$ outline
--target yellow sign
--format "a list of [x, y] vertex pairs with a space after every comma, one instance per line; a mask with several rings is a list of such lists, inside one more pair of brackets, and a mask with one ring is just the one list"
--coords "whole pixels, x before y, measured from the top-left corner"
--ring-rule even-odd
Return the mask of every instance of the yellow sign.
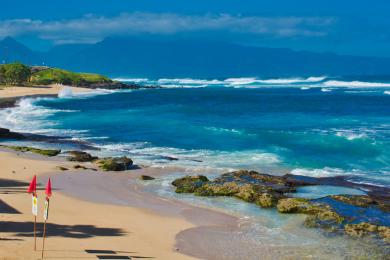
[[38, 198], [35, 196], [33, 196], [32, 199], [32, 214], [36, 216], [38, 215]]
[[44, 212], [43, 216], [45, 221], [48, 219], [49, 205], [49, 201], [47, 200], [45, 200], [44, 208]]

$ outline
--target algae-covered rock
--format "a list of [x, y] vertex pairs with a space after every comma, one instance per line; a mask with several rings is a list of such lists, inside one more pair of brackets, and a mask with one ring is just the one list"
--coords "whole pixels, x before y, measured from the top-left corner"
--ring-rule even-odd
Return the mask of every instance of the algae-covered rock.
[[312, 205], [304, 212], [308, 215], [305, 220], [304, 225], [312, 228], [316, 227], [324, 229], [328, 231], [337, 231], [340, 227], [344, 220], [344, 217], [341, 216], [330, 207], [327, 205], [323, 205], [319, 204], [321, 205]]
[[277, 210], [281, 213], [305, 213], [310, 206], [307, 199], [297, 198], [286, 198], [278, 201], [277, 206]]
[[205, 183], [209, 181], [207, 177], [202, 175], [197, 175], [199, 176], [187, 176], [177, 179], [172, 182], [172, 185], [176, 187], [175, 193], [191, 193], [195, 192], [196, 189], [200, 187]]
[[133, 161], [129, 158], [124, 156], [124, 157], [113, 158], [113, 157], [104, 158], [97, 161], [98, 166], [103, 170], [106, 171], [122, 171], [129, 170], [133, 164]]
[[51, 157], [54, 156], [55, 156], [61, 153], [61, 150], [53, 149], [42, 149], [30, 147], [20, 146], [3, 146], [3, 147], [17, 151], [22, 152], [31, 152], [33, 153]]
[[383, 239], [385, 242], [390, 244], [390, 227], [386, 226], [378, 226], [378, 230], [377, 228], [379, 234]]
[[366, 222], [361, 222], [363, 223], [355, 224], [346, 224], [344, 227], [345, 232], [349, 235], [355, 237], [360, 237], [368, 235], [370, 233], [377, 232], [378, 228], [377, 226]]
[[227, 182], [222, 184], [208, 183], [196, 189], [194, 194], [200, 196], [231, 196], [237, 194], [239, 191], [239, 185], [233, 182]]
[[264, 208], [269, 208], [273, 207], [277, 204], [278, 200], [278, 197], [274, 195], [276, 194], [266, 193], [262, 193], [261, 195], [257, 197], [256, 202], [256, 204]]
[[240, 187], [239, 190], [235, 195], [235, 197], [236, 197], [243, 200], [247, 202], [253, 202], [256, 200], [257, 196], [257, 192], [253, 185], [249, 184], [245, 184]]
[[340, 201], [344, 203], [356, 206], [363, 207], [368, 207], [376, 204], [374, 200], [368, 196], [366, 195], [332, 195], [331, 198], [335, 200]]
[[141, 175], [139, 178], [142, 180], [146, 181], [149, 180], [153, 180], [156, 178], [146, 175]]
[[57, 170], [58, 169], [62, 171], [68, 171], [69, 169], [63, 166], [57, 166]]
[[370, 223], [364, 222], [356, 224], [348, 224], [344, 226], [345, 233], [353, 237], [358, 238], [369, 236], [377, 237], [383, 239], [384, 242], [389, 243], [390, 243], [390, 227], [386, 226], [381, 226]]
[[70, 152], [66, 152], [70, 155], [68, 158], [69, 161], [86, 162], [90, 162], [95, 160], [99, 158], [94, 156], [86, 152], [80, 151], [68, 151]]

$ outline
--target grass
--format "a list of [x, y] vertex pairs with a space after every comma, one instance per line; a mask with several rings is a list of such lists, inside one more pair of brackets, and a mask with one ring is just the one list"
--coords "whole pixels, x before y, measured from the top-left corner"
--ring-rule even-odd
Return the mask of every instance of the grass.
[[34, 73], [31, 77], [31, 83], [37, 85], [45, 85], [57, 83], [69, 85], [85, 85], [97, 83], [112, 82], [109, 78], [102, 75], [89, 73], [77, 73], [61, 69], [55, 68], [51, 68]]
[[16, 146], [2, 145], [2, 147], [3, 147], [14, 150], [14, 151], [23, 152], [31, 152], [33, 153], [51, 157], [54, 156], [58, 155], [61, 151], [62, 150], [46, 149], [42, 149], [30, 147], [20, 146]]

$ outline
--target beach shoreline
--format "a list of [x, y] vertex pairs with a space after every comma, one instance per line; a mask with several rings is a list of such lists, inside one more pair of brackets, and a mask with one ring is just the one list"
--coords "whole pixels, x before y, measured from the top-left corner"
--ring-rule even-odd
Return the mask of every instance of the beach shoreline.
[[[195, 225], [182, 218], [172, 215], [158, 214], [154, 211], [126, 205], [120, 205], [113, 203], [101, 203], [78, 199], [74, 196], [69, 196], [72, 190], [60, 185], [66, 185], [62, 180], [57, 178], [58, 174], [72, 177], [80, 172], [72, 170], [62, 174], [56, 166], [64, 165], [70, 168], [73, 163], [68, 162], [60, 158], [52, 158], [48, 160], [44, 157], [30, 154], [23, 154], [2, 149], [0, 153], [1, 177], [2, 210], [7, 211], [5, 214], [1, 214], [1, 238], [0, 255], [5, 259], [36, 259], [39, 251], [34, 254], [32, 245], [33, 241], [31, 231], [26, 223], [31, 223], [33, 217], [30, 213], [30, 197], [24, 190], [34, 174], [37, 174], [39, 186], [43, 186], [47, 177], [50, 176], [53, 182], [54, 192], [51, 202], [51, 210], [49, 222], [53, 230], [48, 231], [47, 257], [61, 256], [65, 257], [75, 256], [80, 257], [88, 254], [82, 250], [88, 249], [122, 251], [133, 251], [138, 253], [127, 254], [164, 259], [191, 259], [179, 253], [175, 246], [175, 238], [177, 233]], [[43, 192], [39, 191], [38, 195], [43, 201]], [[90, 172], [80, 173], [91, 176]], [[38, 250], [41, 242], [38, 238]], [[95, 183], [91, 177], [91, 184]], [[86, 226], [85, 231], [82, 226]]]
[[[83, 250], [88, 249], [113, 250], [117, 254], [125, 254], [129, 256], [150, 257], [161, 259], [192, 259], [175, 250], [175, 235], [184, 229], [194, 227], [189, 221], [172, 216], [165, 216], [140, 208], [110, 204], [104, 204], [77, 199], [73, 196], [68, 196], [64, 190], [59, 190], [56, 177], [52, 177], [54, 190], [51, 206], [51, 212], [49, 221], [52, 231], [48, 230], [48, 237], [46, 257], [84, 257], [89, 255]], [[30, 196], [25, 193], [27, 186], [33, 175], [37, 174], [39, 184], [43, 186], [46, 176], [54, 176], [61, 172], [56, 166], [64, 165], [70, 168], [76, 163], [71, 163], [60, 157], [47, 157], [26, 153], [22, 153], [3, 148], [0, 148], [0, 154], [1, 206], [1, 238], [0, 253], [1, 259], [37, 259], [39, 254], [41, 240], [38, 238], [38, 251], [34, 253], [32, 234], [27, 225], [33, 220], [30, 210]], [[0, 103], [4, 104], [2, 108], [14, 106], [19, 99], [27, 97], [52, 96], [57, 96], [63, 85], [52, 85], [43, 87], [10, 87], [0, 90]], [[93, 90], [85, 88], [72, 87], [73, 93], [89, 92]], [[40, 190], [38, 194], [42, 202], [43, 194]], [[65, 173], [71, 175], [78, 171], [73, 171]], [[71, 233], [80, 233], [80, 235]]]

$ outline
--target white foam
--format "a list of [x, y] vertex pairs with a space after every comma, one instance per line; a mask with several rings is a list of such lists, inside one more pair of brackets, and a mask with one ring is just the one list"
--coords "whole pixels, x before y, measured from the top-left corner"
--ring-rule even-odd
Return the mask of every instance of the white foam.
[[390, 83], [369, 82], [357, 81], [345, 81], [331, 80], [323, 83], [324, 86], [339, 87], [349, 87], [354, 88], [354, 87], [358, 88], [375, 87], [390, 87]]
[[357, 139], [367, 138], [367, 135], [364, 133], [356, 133], [352, 131], [344, 130], [338, 130], [340, 131], [336, 132], [336, 136], [342, 137], [346, 138], [346, 139], [351, 141]]
[[384, 94], [389, 95], [390, 95], [390, 91], [384, 91]]
[[297, 83], [312, 83], [319, 82], [327, 78], [324, 76], [320, 76], [320, 77], [296, 78], [286, 78], [264, 79], [259, 79], [251, 77], [245, 78], [229, 78], [224, 81], [226, 83], [233, 85], [245, 85], [257, 83], [263, 84], [278, 85], [285, 85]]
[[233, 85], [243, 85], [255, 83], [257, 82], [257, 80], [256, 78], [252, 78], [248, 77], [249, 78], [229, 78], [223, 81], [226, 83]]
[[300, 175], [314, 177], [329, 177], [338, 176], [347, 175], [347, 173], [341, 169], [335, 168], [326, 167], [322, 169], [307, 169], [297, 168], [292, 170], [291, 173], [291, 174], [296, 175]]
[[[194, 149], [190, 150], [170, 147], [159, 147], [153, 146], [149, 143], [145, 142], [137, 142], [135, 143], [122, 143], [116, 144], [96, 145], [103, 150], [99, 152], [105, 156], [117, 156], [128, 155], [135, 159], [139, 164], [153, 165], [157, 167], [168, 166], [176, 166], [185, 167], [194, 170], [201, 170], [219, 169], [227, 171], [235, 169], [239, 169], [245, 167], [253, 169], [253, 168], [266, 165], [268, 166], [276, 164], [280, 162], [280, 158], [276, 154], [264, 152], [260, 150], [240, 151], [232, 151], [234, 152]], [[174, 158], [178, 160], [169, 160], [169, 158]]]
[[321, 88], [321, 91], [324, 92], [331, 92], [332, 90], [328, 88]]
[[257, 81], [261, 83], [274, 84], [291, 84], [293, 83], [318, 82], [323, 80], [327, 77], [321, 76], [321, 77], [317, 77], [299, 78], [290, 78], [282, 79], [284, 78], [278, 79], [259, 80]]
[[114, 78], [113, 80], [117, 81], [126, 82], [134, 82], [136, 83], [147, 82], [150, 80], [147, 78]]
[[71, 87], [69, 86], [65, 86], [59, 91], [58, 96], [60, 98], [68, 98], [73, 96], [73, 92]]
[[18, 102], [16, 107], [8, 108], [0, 110], [1, 126], [15, 131], [32, 133], [41, 134], [54, 134], [56, 135], [69, 133], [68, 130], [62, 130], [53, 128], [56, 124], [56, 123], [47, 119], [50, 116], [60, 112], [64, 113], [68, 113], [77, 112], [77, 110], [63, 110], [51, 109], [36, 105], [35, 103], [39, 100], [41, 100], [44, 98], [24, 98]]
[[156, 81], [160, 84], [163, 84], [167, 85], [171, 84], [175, 85], [179, 84], [188, 85], [210, 85], [223, 84], [223, 82], [215, 79], [211, 80], [201, 79], [181, 78], [171, 79], [163, 78]]

